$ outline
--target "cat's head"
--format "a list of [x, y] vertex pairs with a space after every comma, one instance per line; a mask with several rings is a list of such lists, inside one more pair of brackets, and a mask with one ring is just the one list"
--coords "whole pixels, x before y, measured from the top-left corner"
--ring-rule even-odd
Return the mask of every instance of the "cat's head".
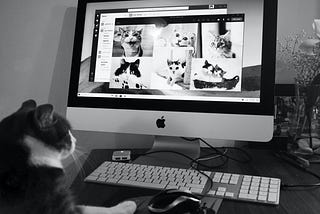
[[22, 104], [22, 105], [16, 112], [5, 118], [0, 123], [0, 170], [6, 168], [12, 168], [19, 167], [19, 164], [26, 167], [33, 166], [41, 166], [62, 168], [61, 160], [70, 155], [75, 150], [75, 139], [70, 132], [71, 127], [66, 119], [54, 112], [54, 107], [50, 104], [46, 104], [37, 106], [35, 101], [29, 100]]
[[139, 71], [140, 59], [138, 59], [133, 62], [128, 62], [124, 59], [121, 59], [120, 62], [120, 67], [116, 70], [115, 75], [118, 76], [122, 74], [129, 75], [135, 75], [137, 77], [141, 77], [141, 72]]
[[225, 34], [221, 35], [217, 35], [211, 32], [211, 33], [213, 37], [212, 42], [211, 40], [210, 46], [216, 49], [231, 49], [231, 44], [230, 31], [227, 31]]
[[173, 33], [174, 35], [172, 39], [172, 42], [174, 46], [181, 47], [194, 47], [195, 45], [196, 37], [195, 33], [182, 31], [180, 30], [175, 29]]
[[218, 76], [219, 77], [223, 77], [224, 75], [225, 73], [226, 75], [226, 71], [225, 71], [220, 67], [217, 65], [215, 65], [214, 68], [214, 75]]
[[180, 59], [176, 60], [171, 60], [167, 59], [167, 64], [170, 71], [171, 72], [174, 74], [178, 71], [182, 71], [185, 67], [186, 66], [186, 62], [184, 61], [178, 60]]
[[136, 47], [140, 46], [142, 38], [142, 30], [144, 29], [140, 28], [128, 27], [124, 28], [120, 27], [119, 29], [120, 35], [121, 33], [121, 38], [120, 40], [122, 44], [125, 43], [129, 46], [132, 47]]

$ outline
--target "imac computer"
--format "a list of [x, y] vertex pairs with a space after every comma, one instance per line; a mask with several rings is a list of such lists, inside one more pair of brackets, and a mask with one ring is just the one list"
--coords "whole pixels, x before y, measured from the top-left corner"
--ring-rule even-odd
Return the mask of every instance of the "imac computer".
[[78, 4], [67, 112], [67, 117], [75, 129], [79, 130], [139, 134], [170, 137], [185, 137], [265, 142], [271, 140], [273, 133], [273, 116], [276, 36], [277, 0], [137, 0], [133, 1], [79, 0]]

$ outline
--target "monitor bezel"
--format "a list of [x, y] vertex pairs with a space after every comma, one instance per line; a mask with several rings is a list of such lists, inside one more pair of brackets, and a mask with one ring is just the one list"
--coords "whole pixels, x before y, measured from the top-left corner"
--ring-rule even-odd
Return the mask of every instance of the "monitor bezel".
[[96, 2], [110, 2], [112, 1], [100, 0], [79, 0], [78, 5], [73, 50], [68, 100], [68, 107], [95, 108], [143, 110], [160, 111], [189, 112], [212, 113], [237, 114], [260, 115], [273, 115], [274, 107], [274, 89], [276, 52], [277, 8], [277, 0], [264, 0], [262, 51], [261, 91], [260, 103], [230, 102], [206, 101], [169, 100], [143, 99], [134, 99], [95, 97], [78, 97], [78, 84], [80, 67], [82, 44], [87, 3]]

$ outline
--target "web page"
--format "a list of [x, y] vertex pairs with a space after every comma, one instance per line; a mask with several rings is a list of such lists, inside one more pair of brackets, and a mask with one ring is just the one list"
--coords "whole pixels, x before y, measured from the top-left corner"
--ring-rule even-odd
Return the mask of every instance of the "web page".
[[84, 90], [80, 87], [78, 96], [93, 97], [108, 97], [146, 99], [161, 99], [213, 101], [250, 102], [260, 102], [259, 93], [249, 97], [243, 86], [243, 61], [245, 14], [227, 14], [226, 5], [204, 5], [190, 7], [138, 8], [123, 10], [95, 10], [94, 24], [90, 64], [86, 67], [90, 70], [88, 81], [92, 86]]

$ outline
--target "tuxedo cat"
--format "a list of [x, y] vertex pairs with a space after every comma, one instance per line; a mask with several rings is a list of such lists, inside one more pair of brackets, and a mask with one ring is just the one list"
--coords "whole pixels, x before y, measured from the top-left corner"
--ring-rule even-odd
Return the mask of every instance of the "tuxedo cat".
[[0, 213], [11, 214], [94, 214], [102, 213], [111, 214], [130, 214], [134, 213], [136, 206], [134, 202], [124, 202], [114, 207], [109, 208], [85, 206], [77, 206], [70, 192], [66, 186], [63, 168], [61, 161], [72, 153], [75, 149], [75, 145], [76, 139], [72, 136], [71, 127], [67, 120], [55, 113], [52, 105], [48, 104], [37, 106], [35, 101], [27, 100], [16, 112], [5, 118], [0, 123]]
[[143, 51], [141, 45], [142, 38], [141, 33], [142, 35], [142, 29], [138, 29], [128, 26], [130, 27], [122, 28], [120, 26], [119, 30], [120, 36], [121, 34], [120, 41], [121, 45], [124, 51], [124, 52], [123, 56], [128, 57], [139, 57], [143, 56]]
[[167, 83], [171, 86], [175, 84], [176, 82], [183, 81], [184, 75], [185, 70], [186, 62], [182, 62], [179, 60], [174, 61], [169, 59], [167, 60], [168, 70]]
[[138, 58], [136, 61], [132, 62], [128, 62], [124, 59], [121, 59], [120, 62], [120, 67], [116, 69], [115, 74], [115, 76], [118, 76], [122, 74], [133, 75], [135, 75], [137, 77], [141, 77], [141, 72], [139, 71], [139, 67], [140, 61]]
[[141, 73], [139, 69], [140, 61], [139, 59], [133, 62], [128, 62], [124, 59], [121, 59], [120, 62], [120, 67], [116, 69], [115, 73], [114, 74], [115, 76], [114, 81], [122, 84], [122, 88], [125, 89], [134, 88], [138, 89], [142, 89], [144, 87], [143, 86], [140, 82]]
[[223, 76], [227, 73], [223, 69], [216, 64], [215, 66], [214, 66], [206, 60], [205, 61], [203, 66], [202, 67], [202, 71], [203, 71], [205, 75], [206, 73], [208, 77], [208, 81], [215, 82], [222, 82], [223, 80]]
[[230, 37], [230, 31], [226, 31], [228, 32], [223, 35], [216, 35], [212, 33], [213, 38], [211, 42], [210, 41], [210, 46], [216, 53], [218, 57], [225, 58], [236, 58], [236, 54], [231, 51], [232, 45], [232, 43]]

